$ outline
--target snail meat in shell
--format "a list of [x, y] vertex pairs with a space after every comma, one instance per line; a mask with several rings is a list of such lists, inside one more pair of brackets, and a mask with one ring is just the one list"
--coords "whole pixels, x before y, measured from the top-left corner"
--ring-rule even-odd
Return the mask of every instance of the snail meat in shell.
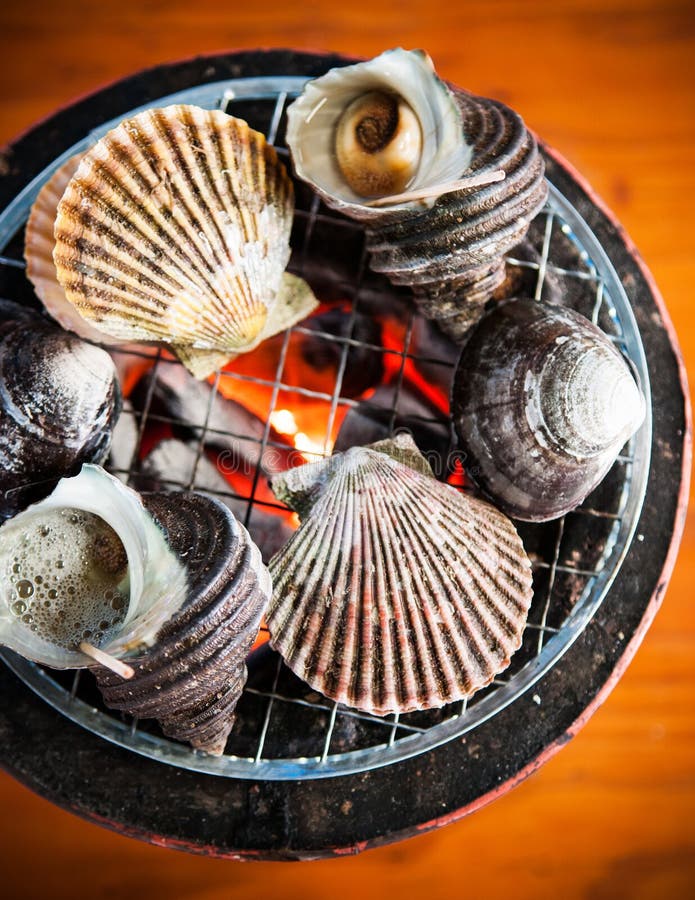
[[99, 668], [95, 673], [104, 701], [110, 707], [136, 716], [156, 718], [166, 735], [213, 755], [221, 755], [234, 722], [234, 711], [247, 677], [245, 660], [258, 633], [261, 618], [270, 597], [271, 581], [259, 551], [247, 533], [225, 506], [213, 499], [196, 493], [146, 494], [143, 502], [166, 532], [170, 546], [186, 563], [188, 581], [187, 600], [160, 629], [155, 644], [144, 653], [128, 660], [136, 674], [126, 682], [109, 669]]
[[31, 506], [0, 527], [0, 642], [30, 659], [55, 668], [74, 668], [92, 665], [94, 661], [79, 649], [83, 640], [120, 659], [135, 648], [153, 643], [159, 629], [186, 597], [184, 568], [166, 544], [163, 533], [143, 506], [137, 494], [98, 466], [84, 465], [77, 476], [62, 479], [50, 496]]
[[[213, 498], [188, 492], [138, 494], [98, 467], [86, 465], [77, 477], [62, 480], [53, 493], [0, 527], [0, 642], [26, 657], [55, 668], [92, 667], [107, 706], [136, 716], [156, 718], [167, 735], [211, 754], [222, 754], [246, 676], [245, 659], [256, 636], [271, 590], [270, 576], [257, 547], [227, 508]], [[112, 662], [125, 661], [128, 667], [94, 665], [105, 652]]]
[[399, 49], [388, 51], [369, 61], [333, 70], [307, 84], [302, 95], [288, 109], [287, 141], [297, 175], [313, 187], [326, 204], [365, 224], [371, 269], [386, 274], [395, 285], [409, 285], [422, 314], [433, 319], [456, 341], [481, 316], [485, 303], [505, 289], [505, 255], [523, 238], [531, 221], [544, 205], [547, 195], [543, 161], [534, 138], [517, 113], [501, 103], [449, 87], [438, 78], [426, 53]]

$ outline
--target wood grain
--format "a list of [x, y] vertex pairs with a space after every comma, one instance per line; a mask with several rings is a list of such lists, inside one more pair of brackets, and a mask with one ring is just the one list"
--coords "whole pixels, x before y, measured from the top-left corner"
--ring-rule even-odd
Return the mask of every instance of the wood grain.
[[[691, 376], [695, 362], [695, 321], [690, 311], [695, 273], [693, 214], [695, 123], [695, 19], [692, 3], [655, 0], [563, 0], [528, 2], [447, 3], [434, 0], [328, 2], [243, 4], [152, 0], [143, 3], [67, 1], [6, 4], [0, 14], [0, 144], [76, 96], [140, 68], [201, 53], [244, 47], [283, 46], [341, 51], [369, 57], [395, 44], [426, 47], [445, 79], [513, 104], [544, 139], [557, 148], [585, 175], [625, 225], [657, 279], [676, 327]], [[690, 515], [679, 560], [664, 605], [626, 676], [578, 738], [521, 787], [465, 820], [435, 833], [355, 858], [300, 865], [240, 864], [189, 857], [115, 836], [63, 813], [3, 775], [0, 779], [0, 852], [4, 897], [115, 898], [136, 896], [208, 899], [261, 896], [308, 900], [335, 896], [442, 898], [457, 896], [535, 898], [666, 898], [692, 896], [695, 889], [695, 611], [691, 602], [695, 571], [695, 516]]]

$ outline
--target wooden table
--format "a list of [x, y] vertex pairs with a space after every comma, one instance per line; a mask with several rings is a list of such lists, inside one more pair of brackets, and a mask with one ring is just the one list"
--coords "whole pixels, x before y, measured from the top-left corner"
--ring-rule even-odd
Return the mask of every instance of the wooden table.
[[[316, 2], [294, 7], [267, 0], [263, 6], [180, 0], [109, 4], [70, 0], [6, 5], [0, 14], [0, 144], [79, 94], [146, 66], [196, 54], [242, 47], [289, 46], [371, 56], [394, 44], [426, 47], [443, 77], [482, 94], [498, 97], [519, 110], [531, 126], [580, 170], [619, 217], [642, 252], [666, 299], [690, 372], [695, 364], [695, 323], [689, 312], [695, 273], [691, 203], [695, 193], [695, 79], [695, 13], [689, 0], [563, 0], [516, 3], [506, 0], [475, 4], [406, 0], [399, 6], [378, 0], [341, 5]], [[691, 896], [695, 888], [695, 614], [691, 601], [695, 570], [695, 518], [688, 519], [680, 557], [664, 605], [625, 677], [577, 739], [516, 790], [465, 820], [434, 833], [357, 857], [298, 866], [238, 863], [201, 859], [127, 840], [77, 820], [1, 776], [0, 862], [4, 897], [115, 898], [136, 896], [208, 899], [259, 896], [312, 899], [335, 895], [380, 897], [387, 891], [404, 898], [457, 896], [535, 898], [659, 898]]]

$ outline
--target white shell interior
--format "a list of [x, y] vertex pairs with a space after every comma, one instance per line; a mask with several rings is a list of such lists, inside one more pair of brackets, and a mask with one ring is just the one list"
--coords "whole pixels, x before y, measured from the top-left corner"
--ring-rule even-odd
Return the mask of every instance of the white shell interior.
[[[348, 185], [337, 164], [334, 146], [336, 124], [345, 109], [356, 97], [373, 90], [381, 90], [401, 96], [412, 109], [419, 120], [423, 138], [423, 149], [420, 165], [408, 190], [446, 184], [457, 179], [469, 166], [473, 148], [466, 143], [463, 134], [461, 113], [453, 95], [435, 73], [430, 58], [421, 51], [407, 51], [397, 47], [367, 62], [331, 70], [325, 75], [308, 83], [303, 93], [288, 109], [287, 141], [297, 175], [313, 186], [330, 205], [361, 218], [374, 218], [384, 214], [384, 209], [372, 209]], [[427, 200], [396, 204], [387, 208], [406, 210], [434, 204], [436, 195]]]
[[[51, 495], [30, 507], [0, 527], [0, 538], [3, 543], [51, 510], [70, 508], [92, 513], [100, 517], [115, 531], [122, 543], [127, 556], [130, 585], [129, 604], [120, 632], [99, 649], [119, 658], [141, 646], [151, 644], [160, 628], [182, 604], [186, 595], [186, 576], [184, 568], [169, 548], [161, 531], [143, 505], [138, 494], [96, 465], [85, 465], [77, 476], [61, 480]], [[57, 668], [77, 668], [93, 664], [92, 660], [80, 652], [68, 650], [38, 636], [12, 614], [9, 603], [14, 590], [4, 579], [4, 572], [0, 569], [0, 643], [35, 661]]]

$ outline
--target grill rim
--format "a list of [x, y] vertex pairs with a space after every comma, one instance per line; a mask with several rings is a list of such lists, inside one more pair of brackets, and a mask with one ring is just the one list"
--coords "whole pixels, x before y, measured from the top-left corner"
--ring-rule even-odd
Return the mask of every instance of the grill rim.
[[[623, 477], [619, 516], [606, 539], [606, 544], [571, 613], [564, 620], [557, 633], [550, 635], [545, 643], [545, 618], [552, 599], [552, 581], [548, 594], [535, 657], [485, 697], [475, 698], [471, 708], [464, 699], [459, 712], [421, 732], [398, 736], [399, 717], [394, 717], [389, 736], [383, 743], [333, 754], [328, 752], [339, 706], [332, 703], [322, 754], [308, 757], [267, 758], [262, 753], [276, 695], [275, 684], [268, 694], [268, 705], [255, 756], [247, 758], [226, 754], [219, 758], [206, 757], [167, 739], [142, 733], [135, 720], [124, 724], [114, 713], [96, 713], [76, 695], [80, 678], [77, 673], [69, 693], [39, 667], [7, 651], [0, 651], [0, 658], [40, 696], [73, 721], [128, 750], [155, 758], [168, 764], [223, 777], [284, 779], [337, 777], [387, 765], [419, 754], [469, 733], [532, 687], [571, 646], [603, 601], [629, 549], [637, 524], [649, 469], [651, 418], [649, 375], [638, 328], [626, 294], [605, 251], [571, 203], [550, 183], [545, 215], [544, 242], [536, 292], [539, 298], [550, 263], [549, 246], [558, 219], [571, 229], [572, 239], [589, 255], [591, 271], [599, 284], [594, 306], [595, 320], [606, 300], [604, 288], [616, 312], [620, 335], [613, 338], [626, 347], [645, 394], [647, 414], [639, 433], [631, 440], [632, 458]], [[183, 102], [225, 110], [230, 101], [267, 98], [275, 104], [267, 138], [273, 143], [288, 100], [300, 91], [306, 79], [289, 76], [264, 79], [235, 79], [198, 86], [155, 99], [126, 113], [131, 116], [154, 104], [167, 105]], [[5, 234], [13, 235], [25, 221], [26, 213], [42, 185], [66, 160], [90, 146], [121, 120], [117, 117], [99, 125], [61, 153], [18, 194], [0, 216], [0, 226]], [[255, 487], [261, 471], [257, 469], [244, 524], [248, 522], [255, 500]], [[558, 568], [559, 537], [550, 572]], [[311, 230], [319, 204], [314, 203], [308, 226]], [[332, 413], [338, 398], [335, 391], [330, 401]], [[564, 529], [564, 516], [559, 522], [560, 538]], [[273, 381], [274, 398], [280, 382]], [[275, 681], [281, 672], [278, 660]], [[265, 432], [261, 452], [267, 442]]]

